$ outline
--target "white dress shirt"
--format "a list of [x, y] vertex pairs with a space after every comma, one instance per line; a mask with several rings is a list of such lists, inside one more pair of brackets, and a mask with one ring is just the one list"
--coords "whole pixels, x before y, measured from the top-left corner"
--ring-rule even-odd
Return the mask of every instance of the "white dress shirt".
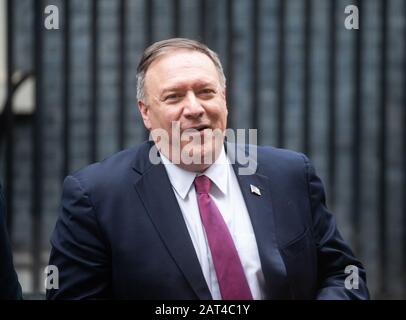
[[[241, 192], [237, 178], [223, 147], [222, 151], [219, 157], [203, 174], [210, 178], [213, 183], [209, 193], [222, 215], [227, 225], [239, 255], [253, 298], [259, 300], [264, 298], [264, 280], [255, 236], [247, 208]], [[161, 158], [167, 172], [177, 200], [183, 215], [207, 284], [214, 300], [220, 300], [221, 296], [207, 238], [201, 220], [195, 190], [193, 183], [197, 173], [187, 171], [174, 164], [167, 158], [161, 154]]]

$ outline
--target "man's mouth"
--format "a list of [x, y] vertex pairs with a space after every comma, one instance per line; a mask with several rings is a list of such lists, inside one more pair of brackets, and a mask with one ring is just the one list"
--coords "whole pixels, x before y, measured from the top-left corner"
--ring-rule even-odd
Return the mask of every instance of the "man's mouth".
[[184, 130], [183, 131], [183, 132], [188, 133], [192, 133], [197, 131], [202, 132], [203, 130], [208, 129], [211, 127], [207, 125], [198, 125], [200, 126], [196, 126], [188, 128]]

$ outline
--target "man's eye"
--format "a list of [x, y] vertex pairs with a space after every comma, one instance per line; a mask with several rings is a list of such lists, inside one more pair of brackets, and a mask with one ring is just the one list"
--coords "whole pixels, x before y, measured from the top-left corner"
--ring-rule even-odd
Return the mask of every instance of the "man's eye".
[[181, 94], [171, 94], [167, 96], [164, 99], [165, 102], [174, 102], [179, 100], [183, 97], [182, 96]]
[[207, 89], [203, 89], [199, 91], [199, 95], [207, 96], [211, 96], [215, 94], [216, 93], [215, 90], [206, 88]]

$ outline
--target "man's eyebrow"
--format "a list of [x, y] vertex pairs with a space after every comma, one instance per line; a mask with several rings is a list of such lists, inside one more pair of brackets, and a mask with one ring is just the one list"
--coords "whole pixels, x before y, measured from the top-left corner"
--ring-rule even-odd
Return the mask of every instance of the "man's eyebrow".
[[177, 86], [172, 86], [165, 88], [161, 91], [161, 95], [168, 92], [175, 91], [183, 90], [186, 87], [182, 85], [175, 85]]
[[[175, 85], [165, 88], [161, 91], [160, 95], [162, 95], [168, 92], [175, 91], [183, 90], [188, 86], [185, 84], [178, 84], [180, 85]], [[217, 87], [215, 83], [211, 82], [201, 81], [199, 82], [198, 82], [191, 87], [195, 88], [199, 88], [208, 86]]]

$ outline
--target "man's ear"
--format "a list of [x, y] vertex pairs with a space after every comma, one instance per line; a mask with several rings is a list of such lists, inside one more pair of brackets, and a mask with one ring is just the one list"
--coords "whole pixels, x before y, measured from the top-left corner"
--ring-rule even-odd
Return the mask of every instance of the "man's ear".
[[145, 105], [143, 101], [139, 100], [138, 100], [137, 104], [144, 123], [144, 125], [149, 131], [151, 128], [151, 124], [149, 118], [149, 108]]

